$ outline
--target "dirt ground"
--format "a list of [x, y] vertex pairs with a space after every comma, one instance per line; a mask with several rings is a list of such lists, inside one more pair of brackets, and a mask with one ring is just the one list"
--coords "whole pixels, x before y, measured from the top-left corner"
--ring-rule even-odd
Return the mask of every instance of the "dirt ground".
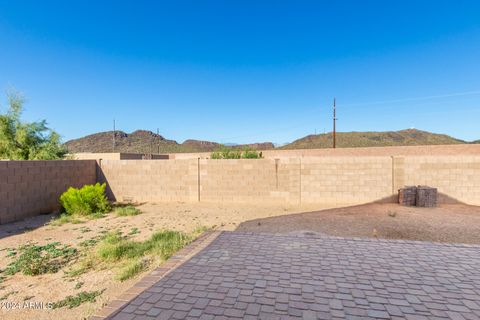
[[403, 207], [397, 204], [367, 204], [356, 206], [330, 209], [299, 214], [257, 219], [241, 223], [236, 230], [242, 231], [282, 233], [308, 231], [312, 231], [334, 236], [351, 237], [375, 237], [389, 239], [397, 239], [457, 243], [480, 244], [480, 207], [457, 204], [444, 205], [434, 208]]
[[[24, 221], [0, 226], [0, 269], [4, 269], [12, 259], [7, 257], [8, 248], [16, 248], [28, 242], [34, 242], [42, 245], [56, 241], [78, 247], [79, 243], [85, 240], [92, 239], [110, 230], [119, 230], [126, 234], [136, 227], [140, 233], [131, 237], [135, 240], [145, 240], [155, 231], [163, 229], [177, 230], [189, 233], [200, 226], [224, 230], [235, 230], [240, 223], [250, 220], [321, 209], [320, 206], [302, 206], [290, 207], [286, 206], [237, 204], [184, 203], [150, 203], [137, 206], [143, 213], [137, 216], [120, 217], [110, 214], [105, 217], [79, 224], [68, 223], [60, 226], [53, 226], [48, 223], [54, 217], [50, 215], [38, 216]], [[65, 276], [66, 267], [57, 273], [32, 276], [17, 274], [7, 277], [0, 285], [0, 319], [84, 319], [91, 315], [112, 298], [118, 296], [132, 285], [142, 275], [124, 282], [115, 279], [115, 270], [96, 270], [85, 273], [73, 280]], [[75, 295], [82, 291], [104, 290], [95, 303], [85, 303], [73, 309], [23, 309], [24, 300], [37, 304], [58, 301], [69, 295]], [[20, 303], [22, 309], [7, 310], [5, 303]], [[80, 289], [76, 289], [75, 285], [80, 282], [84, 283]]]

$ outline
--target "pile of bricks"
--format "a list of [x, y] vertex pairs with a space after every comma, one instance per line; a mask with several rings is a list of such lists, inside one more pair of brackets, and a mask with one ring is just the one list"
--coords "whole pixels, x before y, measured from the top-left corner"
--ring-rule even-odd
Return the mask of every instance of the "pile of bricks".
[[416, 206], [419, 207], [436, 207], [437, 203], [437, 189], [426, 186], [418, 186], [417, 188], [416, 201]]
[[414, 206], [416, 205], [417, 187], [415, 186], [406, 186], [406, 187], [399, 189], [399, 203], [404, 206]]
[[436, 188], [432, 188], [427, 186], [406, 186], [406, 187], [399, 189], [399, 204], [406, 206], [429, 207], [436, 207], [437, 203], [437, 195], [438, 193]]

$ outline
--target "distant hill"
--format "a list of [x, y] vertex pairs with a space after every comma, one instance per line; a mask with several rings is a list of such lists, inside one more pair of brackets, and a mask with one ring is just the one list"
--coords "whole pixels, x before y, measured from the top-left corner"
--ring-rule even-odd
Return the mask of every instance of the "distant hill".
[[[115, 152], [134, 153], [167, 153], [206, 152], [215, 151], [221, 149], [223, 145], [215, 142], [195, 140], [191, 139], [187, 140], [180, 144], [174, 140], [169, 140], [153, 132], [144, 130], [138, 130], [128, 134], [122, 131], [115, 131]], [[91, 152], [97, 153], [109, 152], [113, 152], [113, 131], [107, 131], [93, 134], [78, 139], [74, 139], [66, 142], [65, 145], [70, 153]], [[260, 150], [273, 149], [274, 145], [269, 141], [264, 143], [260, 143], [237, 145], [233, 148], [243, 149], [248, 147], [255, 150]]]
[[[167, 139], [162, 136], [146, 130], [138, 130], [128, 134], [121, 131], [115, 131], [115, 138], [116, 143], [115, 152], [136, 153], [174, 153], [197, 152], [207, 152], [216, 151], [226, 147], [237, 149], [249, 148], [255, 150], [264, 150], [275, 149], [274, 144], [270, 142], [237, 145], [231, 144], [226, 145], [214, 142], [190, 139], [181, 143]], [[442, 145], [472, 143], [480, 143], [480, 140], [468, 142], [443, 134], [432, 133], [415, 129], [381, 132], [337, 132], [337, 147], [370, 147], [424, 145]], [[113, 152], [113, 145], [112, 141], [113, 131], [107, 131], [94, 134], [68, 141], [65, 145], [70, 153], [89, 152]], [[332, 148], [332, 132], [327, 134], [309, 135], [290, 143], [277, 147], [276, 149], [301, 149]]]
[[[337, 132], [336, 137], [336, 146], [340, 148], [349, 147], [370, 147], [393, 146], [428, 145], [462, 144], [468, 142], [443, 134], [432, 133], [415, 129], [408, 129], [407, 130], [380, 132]], [[332, 148], [332, 132], [327, 134], [309, 135], [279, 148], [280, 149], [303, 149]]]

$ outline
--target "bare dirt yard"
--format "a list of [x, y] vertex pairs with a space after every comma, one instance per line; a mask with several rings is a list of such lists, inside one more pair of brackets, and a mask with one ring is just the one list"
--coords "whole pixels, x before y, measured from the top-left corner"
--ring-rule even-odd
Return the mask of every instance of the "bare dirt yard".
[[480, 244], [480, 207], [460, 204], [447, 204], [434, 208], [403, 207], [397, 204], [367, 204], [363, 205], [329, 209], [298, 214], [287, 215], [251, 220], [240, 224], [237, 230], [241, 231], [287, 233], [293, 232], [312, 231], [332, 236], [351, 237], [375, 237], [387, 239], [397, 239], [455, 243]]
[[[55, 272], [36, 275], [25, 275], [20, 272], [10, 275], [0, 274], [0, 319], [83, 319], [87, 318], [109, 301], [133, 285], [147, 270], [125, 281], [118, 280], [118, 270], [109, 266], [93, 266], [81, 272], [75, 272], [82, 268], [82, 255], [94, 250], [102, 236], [117, 229], [131, 241], [145, 241], [157, 230], [173, 230], [193, 234], [199, 227], [226, 230], [235, 230], [240, 223], [251, 220], [321, 209], [321, 206], [290, 206], [232, 204], [190, 203], [150, 203], [137, 206], [143, 212], [139, 215], [119, 217], [111, 213], [102, 218], [90, 220], [80, 223], [66, 223], [58, 226], [49, 222], [55, 217], [51, 215], [38, 216], [24, 221], [0, 226], [0, 270], [5, 271], [10, 263], [18, 259], [18, 254], [12, 255], [19, 247], [28, 243], [43, 246], [58, 242], [57, 249], [46, 248], [45, 252], [64, 254], [69, 252], [70, 248], [78, 249], [78, 256]], [[67, 306], [50, 309], [47, 304], [64, 300], [68, 295], [77, 298], [67, 300]], [[93, 292], [96, 292], [95, 302], [90, 299]], [[69, 247], [64, 251], [64, 244]], [[69, 308], [72, 304], [77, 306]]]

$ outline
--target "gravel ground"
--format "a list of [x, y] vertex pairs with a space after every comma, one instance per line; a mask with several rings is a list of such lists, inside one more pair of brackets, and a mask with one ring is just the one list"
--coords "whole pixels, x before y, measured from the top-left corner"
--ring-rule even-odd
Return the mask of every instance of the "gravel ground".
[[442, 205], [436, 208], [403, 207], [397, 204], [367, 204], [365, 205], [330, 209], [303, 213], [251, 220], [240, 224], [237, 230], [242, 231], [284, 233], [295, 233], [309, 231], [317, 232], [321, 234], [346, 237], [375, 237], [389, 239], [397, 239], [455, 243], [480, 244], [480, 207], [457, 204], [453, 205]]

